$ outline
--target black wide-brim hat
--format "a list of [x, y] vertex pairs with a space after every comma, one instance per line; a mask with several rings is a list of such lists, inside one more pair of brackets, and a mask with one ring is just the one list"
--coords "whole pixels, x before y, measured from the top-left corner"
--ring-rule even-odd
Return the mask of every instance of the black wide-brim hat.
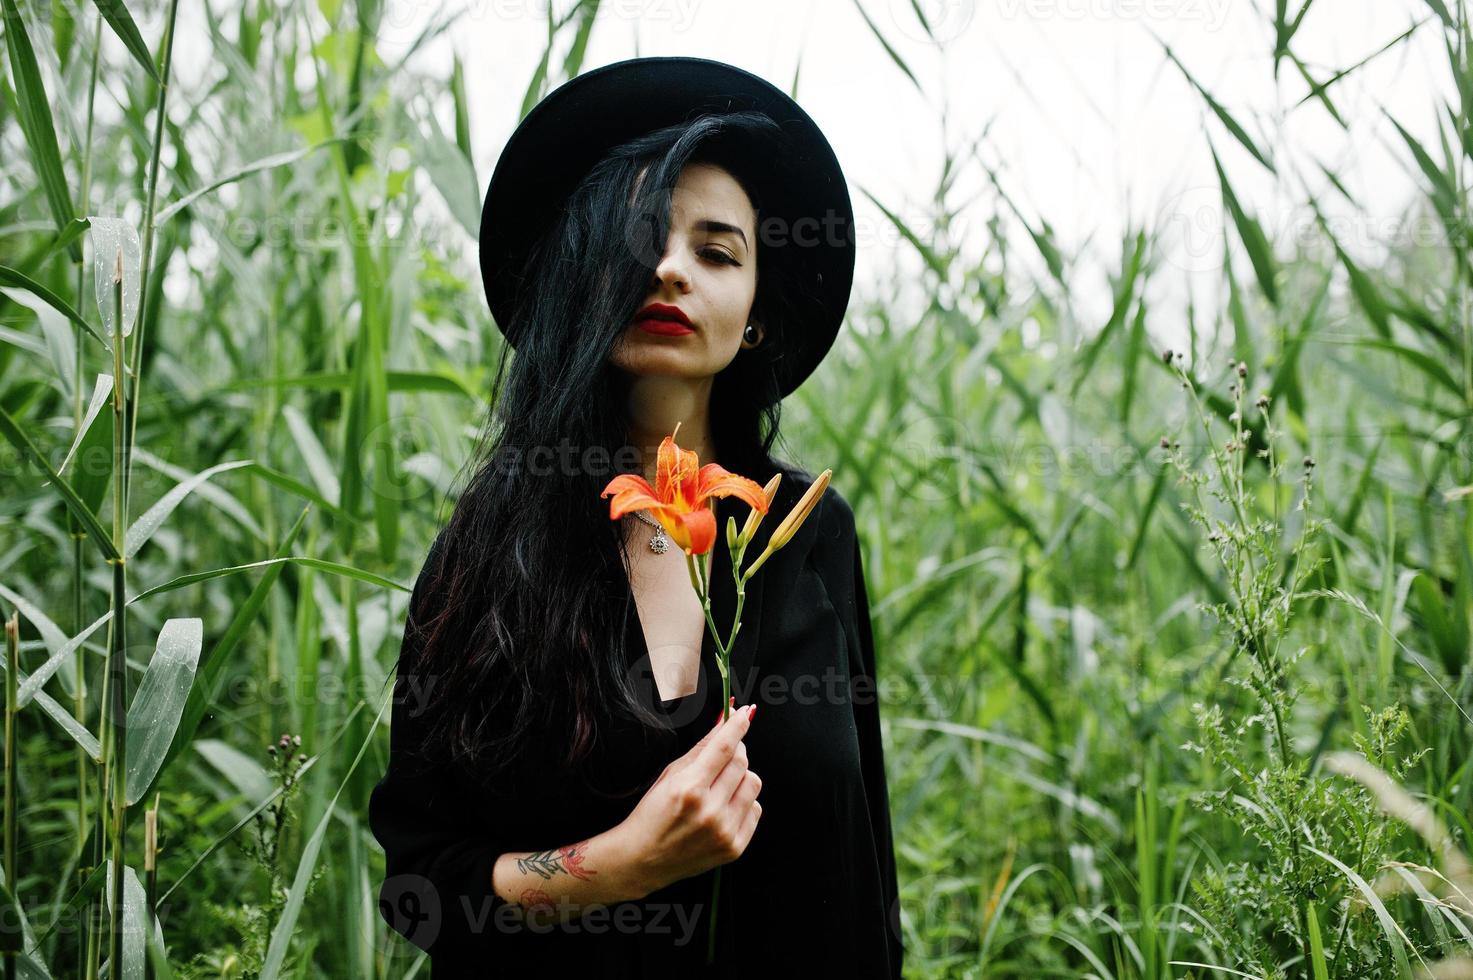
[[856, 254], [853, 211], [845, 178], [831, 146], [810, 116], [787, 94], [760, 77], [724, 62], [684, 56], [635, 58], [606, 65], [573, 78], [548, 94], [529, 111], [507, 142], [495, 167], [483, 206], [479, 239], [481, 271], [490, 311], [510, 345], [517, 340], [508, 333], [527, 258], [580, 180], [615, 146], [649, 131], [689, 120], [698, 115], [756, 109], [778, 122], [791, 149], [788, 155], [746, 176], [756, 182], [765, 207], [758, 215], [759, 264], [765, 249], [781, 248], [803, 296], [801, 322], [788, 325], [787, 338], [794, 351], [777, 363], [779, 398], [796, 389], [820, 363], [837, 337], [851, 292]]

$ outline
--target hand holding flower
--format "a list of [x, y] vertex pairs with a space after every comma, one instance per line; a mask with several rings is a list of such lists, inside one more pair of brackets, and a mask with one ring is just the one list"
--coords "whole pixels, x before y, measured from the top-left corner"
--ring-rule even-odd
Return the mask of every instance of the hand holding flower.
[[[701, 466], [697, 453], [679, 448], [675, 441], [679, 424], [658, 448], [655, 485], [635, 474], [621, 474], [609, 482], [600, 495], [610, 497], [610, 519], [615, 520], [632, 511], [648, 510], [686, 554], [691, 583], [699, 597], [709, 629], [717, 645], [717, 663], [723, 679], [722, 709], [725, 720], [731, 703], [729, 657], [740, 628], [746, 584], [770, 556], [789, 543], [815, 507], [827, 487], [832, 471], [825, 468], [771, 535], [765, 548], [749, 568], [741, 570], [745, 553], [776, 496], [782, 474], [775, 474], [765, 487], [748, 478], [730, 472], [714, 462]], [[704, 564], [695, 558], [710, 551], [716, 540], [716, 520], [712, 505], [715, 497], [738, 496], [753, 508], [739, 533], [734, 518], [729, 518], [725, 532], [736, 591], [736, 605], [731, 628], [724, 640], [714, 623]], [[713, 888], [707, 963], [714, 959], [716, 899], [719, 894], [721, 866], [717, 865]]]

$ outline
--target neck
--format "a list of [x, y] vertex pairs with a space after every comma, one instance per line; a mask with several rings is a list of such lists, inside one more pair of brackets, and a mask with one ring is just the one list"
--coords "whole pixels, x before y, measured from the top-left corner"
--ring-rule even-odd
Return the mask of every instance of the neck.
[[710, 428], [708, 412], [712, 378], [692, 379], [657, 376], [645, 376], [637, 379], [630, 392], [627, 409], [629, 439], [640, 454], [640, 463], [646, 479], [653, 484], [656, 476], [659, 444], [673, 433], [679, 448], [697, 453], [702, 465], [715, 461], [715, 448]]

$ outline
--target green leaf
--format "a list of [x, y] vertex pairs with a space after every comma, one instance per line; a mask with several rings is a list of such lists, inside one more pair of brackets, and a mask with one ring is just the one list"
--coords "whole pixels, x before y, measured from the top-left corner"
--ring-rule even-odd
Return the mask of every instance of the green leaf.
[[1164, 488], [1169, 467], [1165, 465], [1159, 465], [1156, 469], [1156, 474], [1144, 506], [1141, 510], [1138, 527], [1131, 544], [1125, 566], [1126, 570], [1134, 569], [1143, 547], [1151, 524], [1151, 520], [1158, 504]]
[[1261, 289], [1268, 300], [1276, 307], [1280, 301], [1275, 279], [1276, 269], [1272, 246], [1258, 221], [1244, 210], [1209, 139], [1209, 148], [1219, 179], [1224, 202], [1229, 211], [1252, 264]]
[[1312, 846], [1304, 845], [1305, 849], [1329, 862], [1351, 882], [1374, 913], [1379, 923], [1394, 957], [1399, 977], [1403, 980], [1412, 980], [1413, 975], [1406, 948], [1406, 938], [1373, 888], [1360, 875], [1333, 856]]
[[1277, 0], [1275, 14], [1274, 79], [1278, 78], [1279, 65], [1283, 57], [1291, 56], [1289, 48], [1290, 42], [1299, 29], [1313, 1], [1305, 0], [1292, 22], [1287, 20], [1287, 0]]
[[[17, 116], [58, 230], [65, 230], [76, 216], [64, 172], [49, 99], [45, 90], [35, 52], [15, 0], [0, 0], [0, 13], [4, 16], [6, 41], [17, 104]], [[81, 253], [74, 240], [67, 249], [73, 261], [80, 261]]]
[[94, 513], [100, 508], [111, 481], [114, 463], [113, 449], [114, 416], [111, 410], [103, 410], [109, 405], [114, 380], [111, 375], [102, 374], [95, 379], [93, 392], [79, 432], [75, 436], [60, 470], [63, 475], [75, 459], [72, 478], [74, 489], [86, 507]]
[[152, 783], [162, 764], [176, 730], [194, 680], [202, 647], [203, 623], [199, 618], [166, 620], [159, 633], [156, 648], [127, 712], [128, 737], [127, 752], [126, 805], [131, 806], [139, 801], [143, 789]]
[[1077, 395], [1079, 389], [1087, 378], [1096, 360], [1104, 347], [1117, 331], [1127, 314], [1135, 294], [1147, 241], [1144, 230], [1136, 232], [1133, 249], [1115, 291], [1115, 298], [1111, 314], [1107, 322], [1084, 350], [1079, 360], [1079, 369], [1070, 390], [1071, 395]]
[[1369, 349], [1386, 351], [1394, 354], [1424, 374], [1428, 379], [1448, 389], [1460, 402], [1463, 394], [1461, 385], [1442, 361], [1421, 351], [1388, 341], [1375, 339], [1352, 340], [1350, 345]]
[[1296, 108], [1311, 99], [1317, 99], [1329, 114], [1342, 129], [1348, 129], [1348, 124], [1326, 90], [1333, 78], [1325, 82], [1321, 82], [1314, 77], [1305, 63], [1291, 51], [1286, 53], [1295, 66], [1302, 79], [1306, 82], [1310, 92], [1296, 104]]
[[860, 191], [877, 207], [886, 218], [918, 253], [928, 266], [943, 282], [947, 278], [949, 264], [925, 242], [916, 233], [901, 217], [893, 212], [865, 188], [860, 187]]
[[[4, 913], [7, 926], [0, 930], [0, 953], [16, 957], [18, 965], [31, 958], [24, 956], [24, 950], [36, 950], [37, 942], [24, 909], [16, 898], [4, 876], [4, 868], [0, 865], [0, 907]], [[35, 960], [30, 960], [30, 970], [40, 972], [27, 974], [23, 968], [20, 972], [22, 976], [31, 975], [50, 976], [43, 966]]]
[[[237, 607], [235, 616], [207, 655], [201, 659], [198, 670], [198, 681], [191, 689], [177, 729], [159, 770], [160, 775], [179, 753], [191, 744], [198, 727], [210, 709], [216, 686], [235, 650], [240, 644], [259, 613], [282, 571], [284, 563], [278, 561], [269, 565], [245, 601]], [[284, 557], [298, 536], [310, 511], [310, 506], [302, 511], [279, 545], [276, 558]], [[151, 783], [138, 793], [139, 800], [145, 798], [154, 790]], [[164, 588], [156, 588], [135, 598], [159, 592]], [[157, 784], [157, 774], [152, 783]]]
[[188, 585], [258, 568], [269, 568], [274, 565], [288, 563], [314, 568], [382, 587], [408, 592], [410, 588], [402, 584], [370, 572], [332, 561], [298, 556], [283, 556], [240, 565], [185, 574], [133, 596], [128, 601], [132, 603], [148, 597], [179, 589]]
[[86, 217], [74, 217], [61, 229], [57, 233], [37, 264], [39, 266], [49, 259], [59, 250], [71, 248], [74, 242], [78, 240], [81, 235], [90, 228], [90, 223]]
[[[51, 924], [40, 937], [38, 942], [45, 943], [58, 924], [72, 922], [71, 916], [79, 910], [84, 902], [89, 901], [97, 895], [104, 882], [107, 864], [99, 864], [91, 868], [87, 876], [61, 907], [57, 909]], [[95, 831], [95, 823], [88, 831], [78, 853], [90, 853], [91, 844]]]
[[1136, 303], [1136, 309], [1127, 338], [1123, 361], [1124, 378], [1122, 384], [1120, 420], [1122, 431], [1128, 431], [1130, 415], [1136, 392], [1142, 354], [1146, 352], [1146, 331], [1147, 303], [1144, 296]]
[[[212, 841], [183, 872], [176, 875], [158, 900], [162, 903], [167, 902], [171, 894], [183, 884], [214, 853], [277, 799], [285, 793], [286, 787], [278, 782], [267, 797], [255, 806], [231, 827]], [[318, 752], [308, 758], [297, 771], [299, 779], [304, 778], [336, 745], [348, 727], [352, 725], [366, 703], [359, 700], [348, 712], [347, 716]]]
[[[391, 370], [386, 372], [387, 391], [392, 392], [419, 392], [463, 395], [473, 401], [479, 396], [459, 377], [450, 373], [398, 371]], [[352, 376], [347, 372], [321, 372], [312, 374], [243, 379], [219, 385], [214, 391], [239, 391], [270, 387], [295, 387], [324, 390], [345, 390], [351, 388]]]
[[41, 634], [48, 651], [47, 659], [19, 686], [17, 697], [17, 707], [24, 708], [53, 675], [65, 667], [64, 677], [68, 695], [73, 695], [76, 689], [75, 672], [72, 656], [95, 631], [111, 619], [112, 610], [105, 612], [75, 636], [68, 638], [59, 628], [28, 602], [0, 584], [0, 593], [12, 602]]
[[114, 560], [120, 558], [107, 531], [103, 529], [95, 515], [85, 504], [71, 486], [52, 469], [46, 459], [36, 448], [7, 411], [0, 407], [0, 431], [23, 456], [30, 460], [47, 475], [50, 482], [72, 513], [82, 525], [106, 558]]
[[148, 77], [161, 84], [158, 71], [153, 64], [153, 55], [149, 53], [148, 45], [143, 42], [143, 35], [138, 32], [138, 25], [133, 22], [133, 15], [129, 13], [122, 0], [95, 0], [97, 8], [129, 53], [148, 73]]
[[8, 293], [0, 289], [14, 302], [27, 308], [35, 315], [39, 329], [44, 340], [45, 354], [48, 364], [47, 377], [60, 387], [63, 398], [68, 402], [72, 401], [77, 383], [76, 372], [77, 348], [75, 330], [61, 314], [38, 297], [25, 291], [18, 290]]
[[1431, 200], [1448, 234], [1450, 244], [1460, 253], [1468, 242], [1468, 234], [1462, 214], [1464, 201], [1458, 190], [1456, 176], [1446, 173], [1439, 168], [1426, 149], [1387, 111], [1386, 116], [1397, 130], [1412, 153], [1419, 168], [1431, 184]]
[[169, 490], [130, 526], [126, 534], [124, 553], [130, 560], [142, 548], [178, 505], [198, 486], [218, 473], [252, 465], [253, 460], [238, 460], [215, 465], [192, 476]]
[[1305, 399], [1298, 369], [1298, 361], [1311, 333], [1321, 321], [1321, 313], [1333, 276], [1333, 269], [1326, 269], [1319, 286], [1301, 319], [1299, 329], [1284, 342], [1276, 362], [1271, 367], [1273, 378], [1268, 394], [1271, 405], [1277, 404], [1282, 398], [1293, 412], [1303, 417], [1306, 410]]
[[1467, 623], [1454, 613], [1452, 605], [1430, 572], [1423, 571], [1412, 580], [1410, 598], [1421, 620], [1421, 624], [1432, 641], [1445, 668], [1454, 676], [1458, 673], [1467, 650]]
[[547, 8], [548, 12], [546, 39], [540, 59], [525, 90], [519, 111], [518, 120], [524, 119], [534, 106], [540, 102], [545, 92], [550, 60], [556, 36], [556, 23], [553, 5], [549, 4]]
[[104, 334], [110, 338], [117, 336], [130, 337], [137, 321], [142, 285], [142, 264], [141, 247], [137, 230], [130, 222], [118, 217], [95, 215], [89, 217], [93, 243], [95, 292]]
[[1314, 198], [1310, 198], [1309, 202], [1317, 222], [1330, 242], [1347, 273], [1352, 293], [1378, 333], [1385, 340], [1390, 340], [1389, 305], [1375, 284], [1342, 247], [1330, 229]]
[[111, 353], [111, 346], [70, 304], [46, 287], [17, 270], [6, 266], [0, 266], [0, 286], [27, 290], [84, 330], [101, 344], [104, 349]]
[[[1407, 30], [1351, 66], [1337, 71], [1326, 80], [1319, 82], [1314, 81], [1298, 58], [1294, 59], [1300, 70], [1301, 74], [1310, 85], [1308, 93], [1295, 104], [1294, 109], [1313, 99], [1319, 99], [1337, 122], [1344, 128], [1348, 128], [1343, 118], [1331, 102], [1326, 93], [1329, 88], [1360, 69], [1382, 54], [1400, 48], [1403, 42], [1417, 30], [1425, 20], [1415, 23]], [[1340, 184], [1338, 179], [1331, 174], [1331, 179], [1349, 199], [1351, 197]], [[1325, 169], [1321, 163], [1321, 169]]]
[[247, 471], [256, 474], [265, 480], [322, 508], [338, 519], [350, 525], [361, 524], [361, 519], [348, 513], [331, 500], [306, 484], [290, 476], [256, 462], [252, 461]]
[[460, 150], [468, 160], [473, 159], [469, 118], [470, 112], [466, 91], [464, 65], [457, 52], [453, 52], [450, 85], [454, 110], [455, 128], [455, 141]]
[[226, 185], [237, 182], [250, 175], [294, 163], [325, 147], [348, 139], [348, 137], [333, 137], [300, 149], [274, 154], [261, 158], [230, 172], [191, 192], [172, 204], [158, 212], [155, 218], [155, 227], [160, 226], [171, 217], [201, 197]]
[[1229, 237], [1224, 227], [1223, 236], [1223, 257], [1222, 272], [1227, 285], [1227, 304], [1229, 317], [1233, 325], [1233, 350], [1236, 359], [1248, 364], [1259, 364], [1255, 349], [1253, 330], [1243, 299], [1243, 294], [1233, 267]]
[[1426, 0], [1427, 4], [1443, 22], [1446, 28], [1453, 30], [1457, 30], [1457, 24], [1442, 0]]
[[1305, 915], [1309, 937], [1310, 951], [1310, 956], [1314, 980], [1329, 980], [1329, 976], [1323, 943], [1318, 922], [1318, 918], [1313, 904], [1308, 904], [1305, 908]]
[[148, 937], [147, 952], [149, 966], [152, 970], [154, 980], [174, 980], [175, 976], [169, 963], [167, 953], [163, 942], [161, 922], [156, 921], [157, 929]]
[[[386, 373], [384, 359], [388, 325], [384, 310], [385, 283], [389, 278], [387, 270], [381, 268], [367, 242], [358, 235], [350, 236], [350, 249], [360, 310], [357, 336], [350, 351], [351, 382], [342, 429], [341, 509], [356, 517], [365, 486], [362, 462], [363, 444], [388, 424]], [[387, 562], [398, 547], [399, 502], [381, 493], [373, 498], [379, 553]], [[347, 228], [360, 227], [342, 146], [334, 144], [332, 156], [337, 186], [337, 203]], [[382, 479], [396, 471], [392, 439], [378, 438], [374, 443], [376, 472]], [[344, 552], [351, 550], [354, 528], [345, 522], [338, 527], [338, 544]], [[319, 98], [319, 111], [326, 127], [332, 119], [328, 100]], [[314, 57], [313, 64], [321, 80], [321, 69]]]
[[[122, 954], [123, 960], [118, 970], [108, 969], [108, 978], [120, 977], [124, 980], [144, 980], [145, 928], [147, 897], [146, 892], [134, 868], [125, 863], [123, 867]], [[110, 856], [104, 863], [110, 883], [102, 888], [109, 915], [112, 911], [112, 889], [110, 884], [113, 865]], [[162, 942], [161, 923], [155, 918], [153, 924], [156, 939]]]
[[293, 405], [285, 405], [282, 409], [282, 416], [315, 485], [319, 494], [325, 499], [335, 503], [340, 497], [340, 488], [331, 461], [311, 425], [300, 409]]
[[[43, 690], [38, 690], [34, 696], [34, 700], [44, 713], [54, 720], [83, 750], [95, 762], [101, 763], [101, 747], [97, 739], [65, 708], [58, 703]], [[17, 682], [23, 685], [28, 679], [28, 675], [22, 670], [17, 670]], [[0, 659], [0, 672], [6, 668], [4, 662]]]
[[919, 91], [924, 92], [916, 76], [900, 54], [889, 42], [871, 19], [860, 0], [855, 0], [854, 6], [874, 36], [894, 63], [911, 81]]
[[[196, 486], [191, 495], [209, 502], [234, 519], [240, 526], [259, 541], [264, 541], [265, 533], [250, 511], [238, 498], [223, 487], [207, 481]], [[188, 470], [171, 464], [138, 445], [132, 449], [132, 459], [135, 464], [145, 466], [177, 482], [188, 480], [193, 474]], [[240, 472], [244, 474], [257, 472], [259, 464], [252, 462], [249, 466], [241, 468]]]
[[432, 112], [425, 112], [422, 128], [413, 127], [418, 138], [420, 163], [445, 202], [451, 214], [472, 239], [479, 239], [482, 201], [476, 176], [470, 160], [457, 145], [443, 134]]
[[194, 742], [194, 747], [231, 785], [250, 805], [254, 806], [271, 797], [275, 787], [265, 768], [255, 759], [228, 743], [215, 739], [199, 739]]
[[285, 905], [273, 930], [259, 980], [277, 980], [291, 941], [318, 859], [328, 829], [335, 817], [338, 800], [349, 783], [372, 742], [380, 720], [391, 699], [386, 696], [380, 705], [373, 723], [368, 725], [365, 737], [332, 798], [328, 803], [321, 818], [304, 846]]
[[1277, 171], [1266, 154], [1262, 151], [1239, 123], [1193, 76], [1168, 45], [1158, 37], [1158, 42], [1162, 44], [1166, 55], [1178, 68], [1191, 86], [1198, 91], [1211, 110], [1241, 145], [1266, 168], [1277, 176]]
[[577, 76], [581, 70], [591, 32], [595, 24], [599, 6], [599, 0], [579, 0], [575, 9], [577, 24], [572, 42], [564, 59], [563, 72], [564, 77], [570, 79]]

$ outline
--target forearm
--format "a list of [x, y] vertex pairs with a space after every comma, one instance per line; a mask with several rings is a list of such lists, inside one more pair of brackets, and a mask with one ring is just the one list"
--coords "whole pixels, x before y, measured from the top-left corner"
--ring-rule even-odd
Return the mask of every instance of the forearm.
[[548, 850], [529, 852], [507, 852], [500, 855], [493, 868], [493, 889], [502, 900], [528, 908], [550, 907], [555, 910], [569, 910], [581, 915], [587, 906], [612, 904], [644, 897], [653, 889], [642, 866], [619, 826], [588, 839]]

